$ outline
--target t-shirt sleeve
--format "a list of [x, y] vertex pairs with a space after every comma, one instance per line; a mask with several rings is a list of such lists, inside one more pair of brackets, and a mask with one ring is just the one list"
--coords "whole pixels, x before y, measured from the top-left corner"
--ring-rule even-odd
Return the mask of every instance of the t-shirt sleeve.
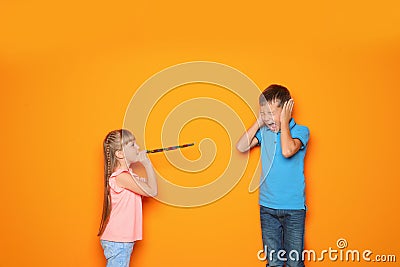
[[254, 137], [258, 140], [258, 144], [261, 144], [262, 140], [262, 137], [260, 129], [256, 132], [256, 133]]
[[113, 191], [117, 193], [121, 193], [124, 189], [123, 187], [118, 186], [117, 182], [116, 181], [116, 177], [122, 173], [130, 173], [126, 170], [122, 171], [115, 173], [109, 178], [109, 183], [110, 187]]
[[116, 177], [111, 177], [109, 180], [109, 184], [111, 189], [115, 192], [118, 193], [122, 192], [124, 188], [121, 187], [117, 185], [116, 181]]
[[304, 149], [307, 145], [309, 139], [310, 133], [308, 128], [304, 126], [300, 126], [298, 127], [294, 127], [294, 128], [291, 133], [293, 139], [298, 139], [301, 141], [302, 145], [300, 149]]

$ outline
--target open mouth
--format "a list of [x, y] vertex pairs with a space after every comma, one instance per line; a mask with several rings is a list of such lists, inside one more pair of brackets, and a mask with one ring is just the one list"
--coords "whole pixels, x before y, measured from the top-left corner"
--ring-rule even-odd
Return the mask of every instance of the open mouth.
[[266, 124], [268, 128], [269, 128], [273, 131], [276, 131], [277, 130], [277, 126], [275, 122], [271, 122]]

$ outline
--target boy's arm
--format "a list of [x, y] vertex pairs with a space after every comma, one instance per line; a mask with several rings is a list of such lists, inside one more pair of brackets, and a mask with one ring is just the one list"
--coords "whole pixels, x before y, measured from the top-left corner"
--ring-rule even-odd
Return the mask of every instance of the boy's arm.
[[285, 158], [289, 158], [291, 157], [298, 152], [302, 145], [301, 141], [297, 138], [293, 139], [290, 130], [289, 124], [291, 117], [294, 103], [293, 99], [288, 100], [290, 101], [285, 102], [283, 108], [282, 107], [281, 120], [281, 143], [282, 153]]
[[238, 141], [236, 145], [237, 150], [241, 152], [245, 152], [247, 151], [258, 144], [258, 140], [255, 136], [260, 127], [264, 124], [263, 123], [260, 116], [259, 116], [256, 121], [241, 137]]

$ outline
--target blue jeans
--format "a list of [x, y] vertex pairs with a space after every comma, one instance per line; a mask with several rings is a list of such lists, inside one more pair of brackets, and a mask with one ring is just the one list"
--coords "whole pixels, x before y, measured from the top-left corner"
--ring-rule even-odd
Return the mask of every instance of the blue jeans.
[[101, 244], [103, 248], [105, 257], [107, 261], [107, 267], [129, 267], [130, 259], [134, 244], [134, 242], [115, 242], [111, 241], [101, 240]]
[[262, 233], [263, 245], [268, 249], [265, 251], [268, 261], [267, 266], [284, 266], [285, 261], [287, 267], [304, 267], [304, 263], [302, 257], [302, 253], [304, 249], [304, 230], [306, 210], [290, 210], [272, 209], [264, 206], [260, 206], [260, 214]]

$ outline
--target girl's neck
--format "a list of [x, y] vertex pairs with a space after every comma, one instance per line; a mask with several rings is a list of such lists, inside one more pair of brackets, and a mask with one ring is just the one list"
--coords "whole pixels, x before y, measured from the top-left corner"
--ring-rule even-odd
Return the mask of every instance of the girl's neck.
[[129, 167], [128, 167], [126, 162], [123, 160], [118, 160], [118, 164], [115, 169], [114, 171], [118, 170], [119, 169], [125, 170], [129, 170]]

